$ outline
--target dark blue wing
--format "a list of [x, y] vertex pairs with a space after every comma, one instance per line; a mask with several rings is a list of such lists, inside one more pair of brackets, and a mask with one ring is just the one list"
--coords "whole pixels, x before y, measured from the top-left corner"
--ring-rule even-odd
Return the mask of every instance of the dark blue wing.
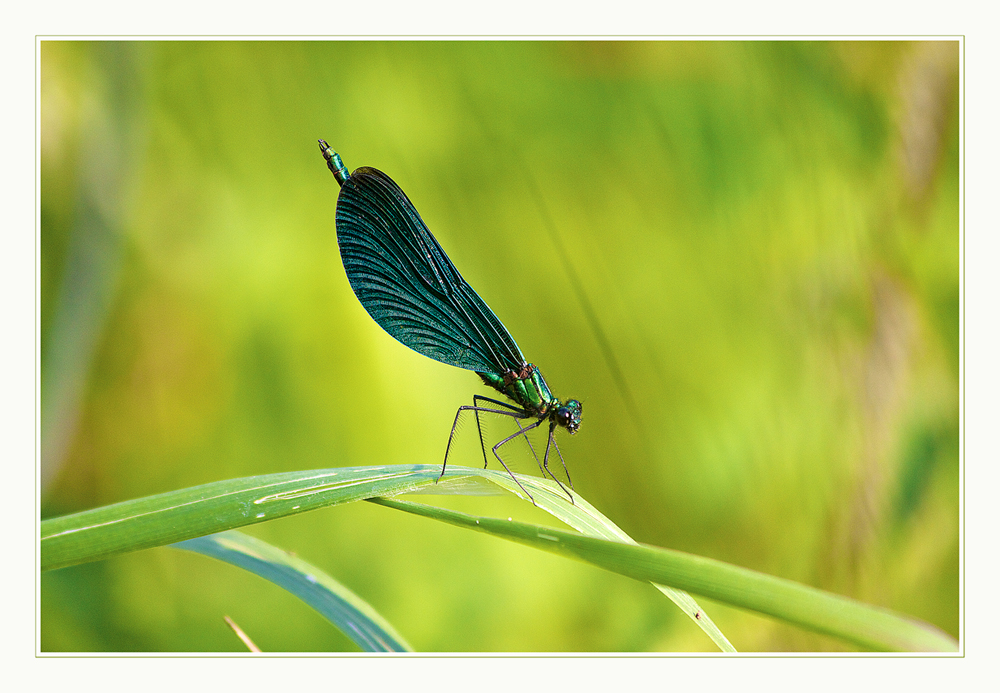
[[373, 168], [361, 167], [352, 172], [342, 185], [336, 209], [336, 228], [342, 260], [353, 290], [371, 317], [390, 335], [417, 352], [444, 363], [479, 372], [500, 373], [521, 368], [525, 362], [518, 346], [498, 318], [462, 277], [430, 232], [405, 194], [387, 175]]

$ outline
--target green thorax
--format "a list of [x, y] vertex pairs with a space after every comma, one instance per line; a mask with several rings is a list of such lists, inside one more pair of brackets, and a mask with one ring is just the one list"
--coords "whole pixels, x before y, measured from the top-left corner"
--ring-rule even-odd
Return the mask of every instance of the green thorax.
[[534, 364], [525, 364], [519, 372], [511, 371], [501, 375], [491, 373], [477, 372], [484, 382], [517, 403], [523, 408], [539, 417], [545, 416], [553, 406], [558, 407], [560, 403], [551, 393], [541, 373]]

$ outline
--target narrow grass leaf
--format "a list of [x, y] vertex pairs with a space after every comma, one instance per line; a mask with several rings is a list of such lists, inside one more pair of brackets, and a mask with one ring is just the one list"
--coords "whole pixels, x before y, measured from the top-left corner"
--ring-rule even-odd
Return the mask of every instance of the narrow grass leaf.
[[245, 569], [283, 588], [298, 597], [330, 621], [365, 652], [405, 652], [413, 650], [397, 631], [363, 599], [320, 569], [305, 561], [254, 537], [234, 530], [175, 543], [173, 547], [203, 554]]
[[[578, 494], [574, 494], [572, 503], [552, 481], [537, 477], [520, 477], [521, 482], [533, 495], [538, 506], [584, 535], [633, 544], [638, 543]], [[735, 648], [706, 613], [690, 595], [681, 590], [652, 582], [653, 586], [672, 601], [724, 652], [737, 652]], [[522, 491], [508, 474], [494, 470], [479, 470], [483, 477], [512, 493], [524, 498]]]
[[958, 642], [931, 625], [876, 607], [787, 580], [711, 559], [646, 545], [624, 543], [508, 520], [480, 517], [406, 501], [378, 498], [371, 502], [502, 537], [548, 551], [570, 556], [636, 579], [669, 585], [715, 600], [775, 617], [811, 630], [847, 640], [864, 648], [881, 651], [957, 652]]
[[[110, 557], [132, 551], [164, 545], [313, 510], [376, 496], [391, 496], [434, 484], [441, 469], [435, 465], [398, 465], [329, 469], [274, 474], [228, 480], [128, 501], [41, 521], [41, 569], [47, 570]], [[462, 477], [476, 470], [449, 469], [449, 477]]]

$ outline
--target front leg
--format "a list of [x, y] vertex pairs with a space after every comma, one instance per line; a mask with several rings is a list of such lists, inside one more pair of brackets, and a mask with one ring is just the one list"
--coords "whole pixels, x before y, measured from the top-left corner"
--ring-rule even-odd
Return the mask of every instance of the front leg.
[[559, 480], [552, 473], [548, 467], [548, 463], [550, 448], [554, 445], [564, 468], [570, 487], [572, 487], [572, 481], [569, 474], [554, 436], [556, 425], [555, 421], [550, 421], [548, 440], [546, 447], [544, 458], [544, 471], [557, 483], [573, 504], [576, 504], [572, 495]]
[[519, 436], [524, 435], [526, 436], [527, 432], [539, 426], [545, 419], [543, 418], [538, 420], [529, 426], [524, 428], [519, 427], [519, 431], [506, 438], [493, 446], [492, 451], [495, 456], [509, 475], [533, 503], [537, 507], [533, 497], [524, 487], [507, 466], [499, 454], [498, 450], [502, 445]]

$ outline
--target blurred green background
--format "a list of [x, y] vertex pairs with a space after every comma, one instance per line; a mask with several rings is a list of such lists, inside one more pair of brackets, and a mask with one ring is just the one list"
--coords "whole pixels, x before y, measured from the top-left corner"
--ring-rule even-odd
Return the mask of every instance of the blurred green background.
[[[559, 439], [577, 490], [638, 541], [714, 557], [902, 611], [959, 635], [959, 45], [955, 42], [169, 42], [42, 42], [41, 51], [42, 518], [231, 477], [324, 467], [440, 462], [455, 409], [484, 388], [474, 374], [427, 359], [395, 342], [370, 319], [349, 288], [339, 257], [333, 220], [338, 189], [315, 143], [325, 137], [352, 169], [366, 164], [384, 170], [405, 190], [456, 265], [512, 332], [528, 360], [539, 364], [556, 396], [585, 402], [581, 433]], [[251, 527], [249, 532], [311, 561], [354, 589], [421, 651], [715, 651], [707, 637], [651, 586], [482, 535], [360, 503]], [[46, 651], [243, 651], [221, 617], [230, 615], [264, 651], [354, 651], [354, 646], [306, 606], [259, 578], [197, 555], [164, 548], [41, 575], [41, 646]], [[841, 650], [847, 645], [705, 600], [701, 603], [739, 650]], [[508, 497], [421, 498], [472, 512], [547, 522], [540, 511]], [[453, 463], [475, 466], [481, 457], [471, 421], [463, 425]], [[538, 473], [522, 449], [513, 455], [518, 471]], [[511, 423], [493, 421], [487, 434], [497, 441]]]

